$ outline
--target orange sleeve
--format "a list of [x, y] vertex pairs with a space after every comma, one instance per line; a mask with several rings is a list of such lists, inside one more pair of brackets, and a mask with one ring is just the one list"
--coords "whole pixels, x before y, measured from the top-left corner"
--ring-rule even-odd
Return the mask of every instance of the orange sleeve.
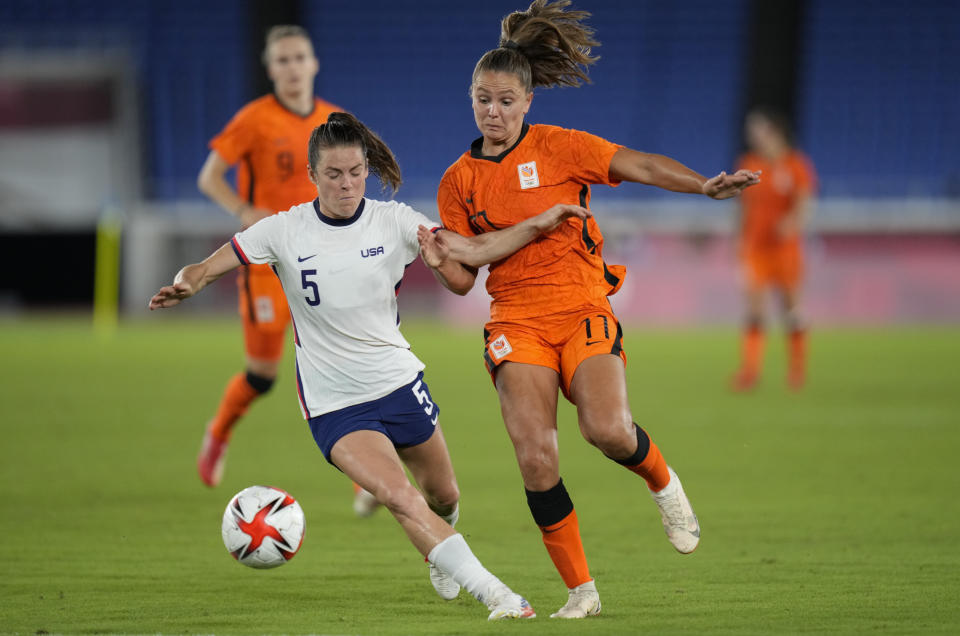
[[438, 188], [437, 201], [440, 218], [444, 228], [455, 232], [463, 236], [474, 236], [476, 233], [470, 224], [469, 217], [469, 211], [464, 202], [457, 185], [458, 162], [449, 168], [443, 177]]
[[611, 180], [609, 173], [610, 164], [615, 153], [625, 146], [610, 142], [598, 136], [580, 130], [568, 130], [569, 136], [566, 145], [570, 153], [565, 153], [567, 161], [570, 165], [571, 173], [576, 179], [588, 184], [601, 184], [615, 186], [619, 185], [620, 180]]
[[224, 129], [210, 141], [209, 148], [214, 150], [230, 165], [236, 164], [240, 159], [252, 149], [255, 141], [255, 113], [249, 104], [237, 112]]

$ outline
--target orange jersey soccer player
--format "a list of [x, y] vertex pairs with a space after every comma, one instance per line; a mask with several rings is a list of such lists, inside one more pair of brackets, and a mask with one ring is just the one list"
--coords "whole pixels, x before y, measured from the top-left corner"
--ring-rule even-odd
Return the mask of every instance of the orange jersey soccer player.
[[[307, 32], [299, 26], [275, 26], [268, 31], [263, 60], [275, 91], [244, 106], [210, 143], [211, 151], [199, 174], [198, 185], [202, 192], [248, 227], [260, 219], [314, 198], [317, 190], [308, 177], [307, 142], [314, 128], [326, 122], [330, 113], [342, 109], [313, 96], [314, 80], [319, 67]], [[288, 306], [278, 279], [268, 265], [245, 265], [238, 276], [239, 310], [243, 324], [247, 368], [230, 379], [215, 415], [208, 424], [198, 462], [198, 471], [205, 484], [215, 486], [221, 479], [227, 446], [233, 427], [254, 400], [268, 391], [276, 379], [290, 319]], [[225, 176], [231, 166], [237, 166], [236, 190], [226, 181]]]
[[[627, 398], [622, 331], [606, 297], [618, 290], [626, 270], [603, 262], [603, 235], [594, 219], [570, 221], [488, 268], [487, 290], [492, 297], [490, 322], [486, 323], [484, 357], [495, 384], [505, 425], [515, 450], [530, 509], [548, 553], [568, 589], [567, 603], [552, 616], [579, 619], [600, 613], [600, 598], [588, 568], [573, 503], [560, 477], [557, 438], [558, 390], [576, 405], [581, 435], [608, 457], [644, 478], [657, 504], [670, 542], [682, 553], [694, 551], [699, 541], [699, 524], [679, 480], [647, 433], [633, 422]], [[581, 23], [587, 12], [565, 10], [570, 2], [537, 0], [524, 12], [516, 12], [503, 19], [499, 48], [484, 53], [473, 72], [471, 91], [474, 117], [482, 136], [446, 171], [438, 190], [438, 207], [445, 228], [469, 237], [513, 225], [556, 203], [589, 204], [591, 185], [631, 181], [720, 199], [731, 197], [758, 180], [758, 175], [747, 170], [708, 179], [669, 158], [628, 149], [584, 132], [524, 122], [536, 86], [578, 85], [587, 78], [585, 66], [592, 63], [593, 30]], [[443, 284], [461, 295], [473, 286], [477, 272], [445, 257], [444, 232], [420, 234], [423, 255]]]
[[792, 147], [789, 125], [782, 115], [766, 109], [755, 109], [748, 114], [745, 129], [749, 151], [740, 161], [740, 168], [764, 173], [764, 181], [742, 195], [739, 233], [741, 258], [746, 290], [746, 322], [742, 338], [742, 359], [740, 368], [733, 380], [733, 389], [742, 391], [751, 389], [757, 382], [761, 367], [764, 339], [764, 293], [770, 286], [778, 291], [781, 298], [788, 339], [788, 383], [791, 388], [798, 389], [805, 383], [806, 351], [806, 329], [799, 311], [799, 292], [803, 274], [802, 231], [816, 187], [816, 179], [812, 165], [807, 157]]

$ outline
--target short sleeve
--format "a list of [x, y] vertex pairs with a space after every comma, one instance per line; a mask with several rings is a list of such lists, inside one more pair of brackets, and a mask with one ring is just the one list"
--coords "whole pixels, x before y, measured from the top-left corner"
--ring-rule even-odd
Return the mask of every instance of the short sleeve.
[[231, 244], [237, 256], [243, 264], [258, 264], [275, 263], [279, 260], [276, 247], [282, 244], [282, 223], [283, 215], [273, 215], [259, 221], [247, 229], [237, 233], [231, 240]]
[[619, 185], [620, 180], [610, 180], [610, 165], [614, 155], [625, 146], [610, 142], [598, 136], [580, 130], [568, 130], [569, 136], [568, 143], [569, 153], [565, 153], [570, 163], [571, 173], [584, 183], [609, 185], [614, 186]]
[[432, 230], [439, 227], [438, 223], [407, 205], [398, 203], [397, 206], [396, 218], [401, 236], [404, 244], [408, 250], [406, 261], [410, 261], [414, 260], [419, 252], [419, 242], [417, 238], [417, 232], [420, 225]]
[[230, 165], [236, 164], [242, 157], [250, 151], [255, 144], [256, 128], [252, 108], [248, 106], [237, 112], [224, 129], [210, 141], [209, 148], [214, 150]]
[[460, 193], [456, 185], [455, 172], [457, 164], [447, 170], [438, 187], [437, 201], [440, 218], [444, 228], [468, 237], [476, 234], [469, 221], [469, 212], [462, 201]]

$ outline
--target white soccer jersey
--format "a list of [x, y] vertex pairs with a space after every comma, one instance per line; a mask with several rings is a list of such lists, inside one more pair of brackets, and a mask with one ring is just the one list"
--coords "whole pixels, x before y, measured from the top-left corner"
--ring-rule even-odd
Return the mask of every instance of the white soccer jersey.
[[378, 399], [414, 380], [425, 365], [410, 351], [410, 346], [400, 332], [396, 296], [406, 267], [418, 257], [419, 247], [416, 235], [419, 224], [432, 229], [440, 225], [402, 203], [363, 199], [353, 217], [340, 220], [321, 215], [317, 201], [302, 204], [264, 219], [234, 236], [231, 243], [242, 263], [271, 263], [280, 279], [291, 310], [295, 338], [297, 387], [304, 416], [308, 419], [337, 409]]

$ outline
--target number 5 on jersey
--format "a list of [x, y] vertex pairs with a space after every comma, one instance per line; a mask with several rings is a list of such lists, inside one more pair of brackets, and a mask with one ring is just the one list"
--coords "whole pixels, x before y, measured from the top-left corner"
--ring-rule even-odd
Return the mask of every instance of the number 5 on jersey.
[[317, 283], [308, 277], [317, 275], [317, 270], [313, 269], [306, 269], [301, 271], [302, 286], [304, 290], [308, 290], [311, 292], [305, 298], [308, 305], [312, 306], [316, 306], [320, 304], [319, 289]]

